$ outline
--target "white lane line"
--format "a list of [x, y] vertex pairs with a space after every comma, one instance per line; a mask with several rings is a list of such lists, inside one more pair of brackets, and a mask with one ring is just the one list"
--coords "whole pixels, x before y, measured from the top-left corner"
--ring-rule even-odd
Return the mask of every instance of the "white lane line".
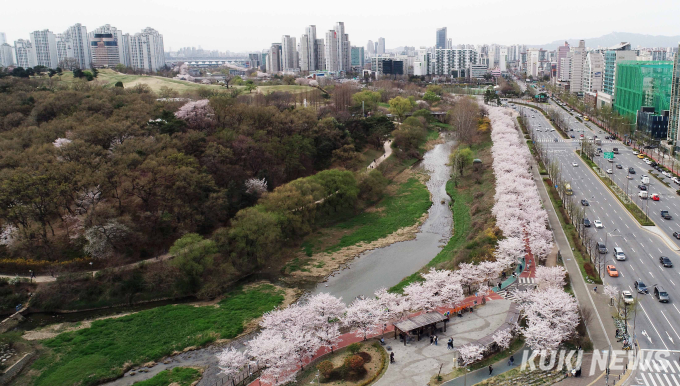
[[650, 324], [657, 334], [657, 335], [663, 344], [667, 351], [668, 349], [668, 347], [662, 338], [651, 319], [642, 305], [640, 303], [640, 306], [643, 311], [645, 315], [648, 319], [650, 323]]
[[653, 279], [654, 277], [653, 275], [650, 270], [649, 274], [652, 276]]
[[661, 313], [667, 321], [675, 333], [678, 337], [680, 340], [680, 333], [679, 335], [673, 326], [673, 325], [668, 319], [662, 310]]

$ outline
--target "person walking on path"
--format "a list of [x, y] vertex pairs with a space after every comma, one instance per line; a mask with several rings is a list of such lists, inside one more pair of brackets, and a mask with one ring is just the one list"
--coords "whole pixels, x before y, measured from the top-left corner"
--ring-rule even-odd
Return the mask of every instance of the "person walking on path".
[[449, 338], [448, 342], [447, 343], [447, 349], [452, 350], [454, 348], [453, 345], [453, 338]]
[[438, 344], [438, 338], [435, 334], [434, 339], [434, 343], [436, 347]]
[[595, 291], [593, 292], [597, 292], [597, 286], [595, 286], [593, 290]]
[[491, 365], [489, 365], [488, 369], [489, 367], [489, 375], [491, 375], [493, 371], [493, 369]]
[[510, 360], [510, 366], [514, 366], [514, 356], [511, 355]]
[[391, 352], [390, 355], [390, 363], [394, 363], [395, 362], [394, 357], [394, 352]]
[[434, 342], [434, 335], [430, 335], [430, 344], [431, 346]]

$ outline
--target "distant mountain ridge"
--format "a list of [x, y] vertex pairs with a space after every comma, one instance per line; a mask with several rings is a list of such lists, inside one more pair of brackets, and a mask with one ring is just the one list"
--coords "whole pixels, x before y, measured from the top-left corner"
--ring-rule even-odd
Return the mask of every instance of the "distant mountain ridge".
[[[647, 47], [677, 47], [680, 42], [680, 35], [673, 36], [653, 35], [640, 34], [636, 33], [618, 32], [614, 32], [595, 38], [573, 39], [565, 39], [571, 46], [578, 45], [579, 40], [585, 40], [586, 47], [591, 48], [602, 48], [614, 46], [622, 42], [626, 42], [630, 43], [632, 48], [637, 48], [638, 46], [642, 48]], [[552, 50], [564, 44], [565, 40], [557, 40], [550, 43], [539, 45], [527, 45], [527, 47], [536, 48], [542, 48]]]

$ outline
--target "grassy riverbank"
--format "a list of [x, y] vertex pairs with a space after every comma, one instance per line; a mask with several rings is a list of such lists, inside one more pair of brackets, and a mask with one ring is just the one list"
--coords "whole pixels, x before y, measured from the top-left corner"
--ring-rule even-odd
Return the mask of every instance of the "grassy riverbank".
[[171, 385], [180, 386], [189, 386], [201, 378], [201, 371], [191, 368], [176, 367], [171, 370], [165, 370], [159, 373], [155, 376], [147, 380], [135, 383], [134, 386], [167, 386]]
[[37, 386], [48, 385], [95, 385], [102, 381], [119, 377], [129, 368], [151, 361], [155, 361], [189, 347], [200, 347], [219, 339], [231, 339], [243, 332], [246, 323], [281, 304], [284, 299], [283, 293], [270, 285], [261, 285], [250, 289], [234, 291], [214, 306], [171, 305], [143, 311], [119, 318], [95, 321], [90, 328], [64, 333], [43, 342], [45, 348], [32, 366], [32, 373], [37, 375], [31, 382]]

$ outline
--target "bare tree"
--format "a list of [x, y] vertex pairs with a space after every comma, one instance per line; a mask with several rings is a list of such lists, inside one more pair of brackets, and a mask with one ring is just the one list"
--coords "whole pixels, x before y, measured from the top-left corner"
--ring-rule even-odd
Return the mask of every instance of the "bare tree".
[[59, 62], [58, 66], [63, 70], [71, 71], [75, 69], [80, 68], [79, 63], [77, 59], [72, 57], [66, 57]]
[[475, 101], [464, 96], [463, 98], [459, 98], [451, 112], [450, 121], [457, 133], [460, 141], [466, 143], [470, 143], [477, 130], [477, 128], [480, 112], [478, 105]]

